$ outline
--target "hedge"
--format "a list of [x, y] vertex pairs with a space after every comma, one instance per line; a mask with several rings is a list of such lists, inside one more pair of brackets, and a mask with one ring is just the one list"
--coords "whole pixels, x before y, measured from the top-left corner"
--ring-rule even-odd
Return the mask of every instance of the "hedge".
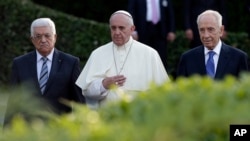
[[7, 84], [12, 60], [12, 59], [17, 56], [24, 54], [34, 49], [33, 45], [31, 44], [30, 37], [30, 25], [33, 20], [40, 17], [49, 17], [55, 22], [58, 36], [58, 39], [56, 44], [56, 48], [72, 54], [80, 58], [83, 65], [89, 56], [90, 52], [95, 48], [109, 41], [110, 37], [108, 25], [100, 23], [93, 21], [82, 19], [53, 10], [49, 8], [34, 4], [28, 0], [6, 0], [4, 1], [0, 1], [0, 11], [1, 23], [0, 28], [1, 32], [0, 45], [0, 61], [1, 59], [0, 68], [0, 84]]
[[[110, 33], [109, 28], [107, 24], [76, 17], [54, 10], [50, 8], [35, 4], [29, 0], [6, 0], [4, 1], [0, 1], [0, 13], [1, 23], [0, 28], [1, 32], [0, 45], [0, 85], [4, 85], [8, 84], [10, 70], [13, 58], [20, 55], [24, 54], [34, 49], [34, 48], [30, 41], [30, 25], [33, 20], [39, 17], [49, 17], [55, 21], [58, 36], [58, 40], [56, 44], [56, 48], [74, 55], [79, 57], [81, 61], [81, 67], [83, 67], [91, 52], [93, 50], [97, 47], [110, 41]], [[168, 68], [167, 70], [169, 74], [174, 77], [177, 63], [180, 56], [184, 51], [188, 49], [188, 41], [185, 39], [183, 31], [176, 31], [177, 38], [174, 43], [170, 43], [168, 51]], [[250, 52], [250, 41], [247, 37], [247, 32], [229, 32], [228, 37], [225, 41], [227, 44], [232, 45], [245, 51], [249, 54]]]

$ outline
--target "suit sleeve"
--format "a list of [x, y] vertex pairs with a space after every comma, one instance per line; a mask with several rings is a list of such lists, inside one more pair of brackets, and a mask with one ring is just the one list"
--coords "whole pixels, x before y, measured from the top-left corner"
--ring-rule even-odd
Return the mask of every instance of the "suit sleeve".
[[227, 27], [227, 19], [228, 21], [227, 15], [227, 11], [225, 3], [225, 0], [220, 0], [219, 5], [219, 11], [221, 14], [223, 18], [223, 22], [222, 20], [224, 26], [225, 26], [226, 29]]
[[191, 20], [190, 14], [190, 10], [191, 4], [190, 0], [184, 0], [184, 2], [183, 7], [184, 5], [183, 9], [184, 21], [184, 26], [185, 30], [191, 28], [190, 18]]
[[72, 86], [71, 86], [73, 91], [72, 95], [73, 93], [72, 97], [73, 95], [72, 99], [77, 102], [84, 103], [85, 103], [85, 98], [82, 94], [80, 87], [78, 87], [75, 83], [77, 79], [80, 74], [80, 62], [78, 57], [75, 62], [74, 67], [72, 78], [72, 84], [71, 82]]
[[248, 71], [249, 69], [249, 58], [247, 54], [245, 52], [244, 55], [242, 58], [241, 65], [240, 66], [240, 70], [244, 71]]
[[12, 65], [10, 79], [10, 83], [9, 81], [10, 85], [17, 85], [19, 83], [18, 76], [18, 68], [15, 60], [14, 60]]
[[168, 19], [169, 24], [168, 22], [169, 27], [169, 31], [167, 32], [175, 32], [175, 17], [173, 5], [171, 0], [168, 0], [168, 13], [169, 21]]
[[132, 15], [134, 22], [136, 22], [135, 16], [136, 18], [135, 13], [136, 8], [135, 5], [135, 0], [128, 0], [128, 5], [127, 9], [130, 14]]
[[185, 59], [183, 57], [183, 55], [182, 55], [179, 62], [177, 69], [176, 76], [179, 77], [184, 76], [188, 76], [186, 74], [186, 70], [185, 65], [186, 67], [185, 63]]

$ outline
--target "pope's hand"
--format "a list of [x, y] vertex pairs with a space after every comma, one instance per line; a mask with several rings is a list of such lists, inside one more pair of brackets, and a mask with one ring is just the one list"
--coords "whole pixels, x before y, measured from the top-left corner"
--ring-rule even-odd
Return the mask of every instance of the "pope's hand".
[[126, 80], [126, 77], [123, 75], [115, 75], [117, 76], [108, 77], [104, 78], [102, 82], [104, 87], [104, 88], [108, 89], [111, 87], [109, 86], [115, 85], [119, 86], [123, 86]]

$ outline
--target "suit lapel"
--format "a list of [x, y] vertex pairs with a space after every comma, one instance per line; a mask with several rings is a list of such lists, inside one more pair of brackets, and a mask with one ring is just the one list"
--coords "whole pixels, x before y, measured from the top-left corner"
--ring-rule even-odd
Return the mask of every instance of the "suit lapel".
[[[27, 60], [27, 65], [25, 66], [30, 66], [30, 69], [29, 67], [27, 74], [28, 72], [31, 76], [31, 79], [33, 79], [34, 86], [35, 86], [37, 90], [40, 90], [39, 82], [37, 74], [37, 56], [36, 51], [33, 51], [30, 55], [29, 60]], [[37, 91], [40, 92], [41, 95], [41, 91]]]
[[196, 61], [198, 62], [196, 62], [198, 66], [198, 72], [202, 74], [202, 75], [206, 74], [206, 68], [205, 61], [204, 46], [200, 46], [198, 52], [197, 51], [197, 56]]
[[[143, 11], [143, 14], [144, 12], [147, 13], [147, 1], [145, 0], [141, 1], [140, 0], [140, 5], [143, 5], [140, 7], [144, 9], [137, 8], [138, 12], [139, 14], [140, 12], [138, 11]], [[145, 21], [146, 19], [146, 14], [143, 15], [145, 15]]]
[[222, 44], [221, 50], [218, 62], [217, 67], [215, 78], [219, 78], [222, 77], [225, 67], [225, 65], [226, 67], [229, 61], [229, 54], [228, 47], [226, 45]]
[[54, 51], [53, 57], [52, 64], [49, 76], [48, 82], [47, 82], [44, 94], [46, 94], [46, 92], [50, 87], [53, 82], [57, 80], [54, 79], [61, 65], [62, 58], [61, 60], [60, 55], [60, 54], [58, 50], [56, 48]]
[[162, 0], [159, 0], [159, 11], [160, 13], [158, 14], [162, 15], [162, 11], [163, 7], [162, 9], [163, 4], [162, 6]]
[[31, 66], [31, 69], [29, 69], [31, 76], [34, 81], [35, 83], [36, 81], [36, 86], [39, 88], [38, 78], [37, 73], [37, 56], [35, 51], [31, 53], [31, 56], [28, 62], [28, 65], [26, 66]]

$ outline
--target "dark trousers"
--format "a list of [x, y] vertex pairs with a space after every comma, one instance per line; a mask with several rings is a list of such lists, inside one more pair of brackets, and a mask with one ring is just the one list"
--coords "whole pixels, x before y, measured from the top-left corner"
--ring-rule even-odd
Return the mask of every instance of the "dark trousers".
[[165, 68], [167, 71], [167, 38], [162, 36], [162, 32], [160, 27], [160, 23], [159, 23], [155, 25], [153, 23], [149, 22], [148, 21], [145, 31], [146, 34], [144, 35], [139, 35], [139, 41], [150, 46], [155, 49], [159, 54]]

